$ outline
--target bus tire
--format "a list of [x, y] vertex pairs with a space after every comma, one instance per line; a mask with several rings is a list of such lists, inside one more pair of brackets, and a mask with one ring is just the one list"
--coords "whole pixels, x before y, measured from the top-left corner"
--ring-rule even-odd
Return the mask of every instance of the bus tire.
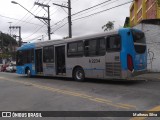
[[26, 73], [28, 78], [31, 78], [31, 70], [29, 69], [27, 69]]
[[77, 81], [84, 81], [85, 77], [85, 75], [84, 71], [81, 67], [77, 67], [77, 69], [76, 67], [73, 73], [73, 78]]

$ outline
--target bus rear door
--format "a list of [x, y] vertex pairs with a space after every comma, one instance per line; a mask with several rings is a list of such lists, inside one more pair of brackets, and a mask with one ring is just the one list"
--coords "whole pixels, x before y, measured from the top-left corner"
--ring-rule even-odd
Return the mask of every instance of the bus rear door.
[[61, 46], [59, 46], [55, 47], [55, 55], [56, 59], [55, 57], [56, 61], [56, 75], [65, 75], [66, 73], [66, 66], [65, 51], [65, 45]]
[[43, 72], [42, 58], [42, 49], [36, 49], [35, 52], [36, 55], [35, 66], [37, 74], [42, 74]]

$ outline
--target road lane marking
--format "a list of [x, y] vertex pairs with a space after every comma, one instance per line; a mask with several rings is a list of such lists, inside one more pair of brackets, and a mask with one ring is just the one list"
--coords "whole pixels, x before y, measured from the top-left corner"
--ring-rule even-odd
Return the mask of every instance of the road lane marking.
[[118, 103], [116, 104], [129, 107], [133, 107], [134, 108], [135, 107], [136, 109], [136, 106], [127, 104], [122, 103]]
[[114, 104], [115, 103], [106, 102], [99, 100], [98, 100], [95, 98], [90, 98], [89, 100], [101, 103], [109, 105], [117, 108], [130, 109], [129, 107], [117, 105], [116, 103]]
[[55, 92], [67, 95], [74, 96], [86, 99], [92, 101], [105, 104], [108, 105], [119, 108], [128, 109], [132, 109], [134, 108], [135, 110], [136, 106], [128, 104], [113, 103], [113, 101], [107, 99], [101, 98], [96, 97], [85, 94], [80, 93], [72, 91], [64, 90], [55, 88], [42, 85], [36, 84], [34, 83], [21, 81], [8, 79], [3, 77], [0, 77], [1, 80], [5, 80], [13, 82], [27, 85], [31, 85], [37, 88], [53, 92]]
[[[157, 106], [151, 109], [146, 111], [144, 111], [144, 114], [149, 112], [150, 111], [154, 112], [155, 111], [160, 111], [160, 106]], [[129, 120], [144, 120], [149, 117], [134, 117]]]
[[112, 101], [100, 98], [96, 98], [94, 99], [106, 102], [112, 102]]

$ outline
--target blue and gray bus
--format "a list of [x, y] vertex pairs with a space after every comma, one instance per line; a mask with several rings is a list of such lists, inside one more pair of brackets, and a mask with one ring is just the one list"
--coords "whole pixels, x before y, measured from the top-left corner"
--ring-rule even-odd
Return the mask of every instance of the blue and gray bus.
[[132, 80], [136, 76], [146, 72], [147, 70], [147, 61], [146, 42], [144, 33], [140, 30], [127, 28], [124, 28], [113, 31], [105, 32], [103, 33], [74, 38], [55, 40], [43, 41], [35, 43], [27, 43], [20, 47], [17, 51], [17, 74], [24, 74], [29, 77], [34, 76], [45, 76], [66, 77], [72, 77], [78, 81], [82, 81], [86, 78], [107, 79], [105, 80], [112, 79], [117, 79]]

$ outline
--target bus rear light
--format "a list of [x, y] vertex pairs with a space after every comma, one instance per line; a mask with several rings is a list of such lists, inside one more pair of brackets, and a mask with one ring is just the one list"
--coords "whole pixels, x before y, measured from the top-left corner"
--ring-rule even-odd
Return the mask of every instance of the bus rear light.
[[132, 56], [128, 54], [127, 57], [127, 61], [128, 71], [129, 69], [132, 73], [133, 69], [134, 69]]

